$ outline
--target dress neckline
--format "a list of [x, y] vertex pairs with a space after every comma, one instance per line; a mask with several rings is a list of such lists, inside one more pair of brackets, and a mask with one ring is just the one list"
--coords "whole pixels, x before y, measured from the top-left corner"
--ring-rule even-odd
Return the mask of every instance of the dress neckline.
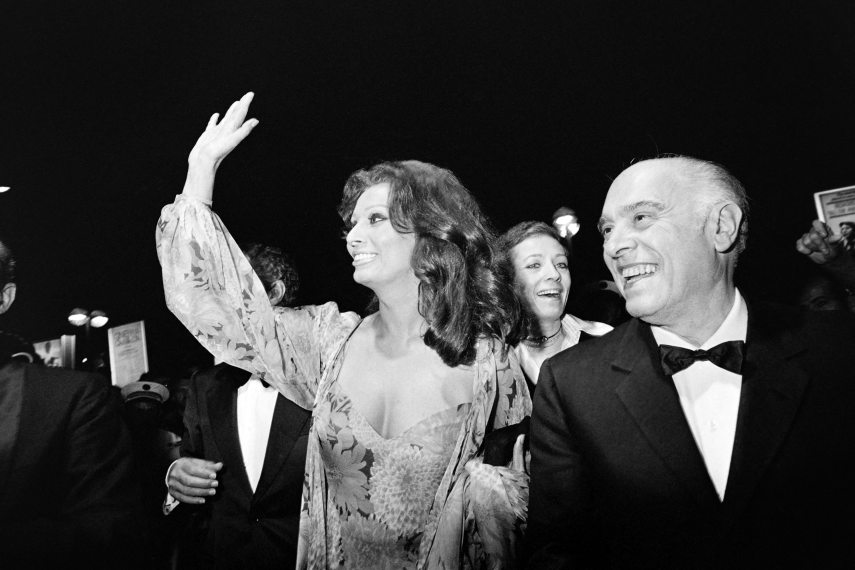
[[461, 409], [465, 408], [467, 412], [472, 406], [472, 402], [464, 402], [438, 411], [430, 414], [410, 425], [394, 436], [385, 436], [377, 430], [371, 422], [359, 411], [354, 402], [339, 383], [335, 381], [335, 385], [340, 397], [345, 398], [350, 405], [351, 414], [355, 415], [362, 422], [380, 439], [387, 442], [398, 440], [410, 433], [423, 424], [444, 414], [447, 414], [457, 416], [461, 414]]

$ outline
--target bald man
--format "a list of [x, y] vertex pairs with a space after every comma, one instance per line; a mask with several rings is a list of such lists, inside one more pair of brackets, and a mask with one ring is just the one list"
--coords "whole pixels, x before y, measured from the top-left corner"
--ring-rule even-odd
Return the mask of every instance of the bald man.
[[855, 327], [847, 315], [806, 313], [746, 302], [734, 284], [735, 267], [746, 240], [748, 208], [744, 187], [720, 165], [682, 156], [638, 162], [621, 173], [610, 187], [599, 224], [603, 240], [603, 256], [633, 318], [608, 335], [557, 355], [542, 367], [532, 416], [530, 529], [530, 568], [598, 567], [630, 568], [852, 567], [853, 485], [855, 474], [850, 457], [855, 449], [855, 370], [851, 355], [855, 342]]

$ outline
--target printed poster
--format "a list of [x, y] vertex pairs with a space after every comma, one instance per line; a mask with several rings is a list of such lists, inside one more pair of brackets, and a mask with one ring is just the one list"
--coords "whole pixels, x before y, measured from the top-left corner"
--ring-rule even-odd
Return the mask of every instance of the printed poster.
[[141, 375], [149, 370], [146, 345], [144, 321], [139, 321], [107, 329], [108, 339], [112, 384], [120, 387], [138, 380]]

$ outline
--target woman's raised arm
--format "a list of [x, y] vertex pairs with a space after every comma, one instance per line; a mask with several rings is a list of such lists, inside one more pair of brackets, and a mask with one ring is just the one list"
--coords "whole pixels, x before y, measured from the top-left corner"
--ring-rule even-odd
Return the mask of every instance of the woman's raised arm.
[[210, 204], [212, 199], [216, 172], [223, 159], [241, 142], [246, 138], [259, 122], [256, 118], [246, 120], [250, 104], [254, 97], [254, 93], [248, 92], [242, 98], [231, 105], [220, 121], [218, 112], [212, 115], [204, 131], [200, 136], [190, 153], [188, 159], [188, 171], [183, 192], [184, 194]]
[[334, 303], [297, 309], [272, 309], [262, 284], [241, 250], [220, 219], [210, 208], [215, 173], [220, 163], [249, 133], [257, 120], [244, 121], [253, 93], [249, 93], [232, 105], [220, 122], [214, 114], [190, 154], [187, 181], [182, 194], [171, 204], [164, 207], [157, 225], [157, 245], [167, 306], [204, 347], [218, 359], [260, 375], [292, 401], [305, 408], [311, 408], [321, 374], [334, 351], [359, 321], [352, 313], [340, 314]]

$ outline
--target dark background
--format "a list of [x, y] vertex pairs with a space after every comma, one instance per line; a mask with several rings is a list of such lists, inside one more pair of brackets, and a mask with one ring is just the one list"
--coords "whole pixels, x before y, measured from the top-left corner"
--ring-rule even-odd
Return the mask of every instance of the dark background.
[[[182, 189], [188, 152], [212, 112], [222, 112], [248, 89], [257, 92], [251, 114], [262, 122], [224, 164], [218, 177], [215, 207], [237, 238], [279, 242], [294, 253], [303, 278], [302, 303], [336, 300], [346, 309], [362, 309], [369, 297], [353, 283], [335, 209], [343, 183], [352, 170], [386, 159], [417, 158], [451, 168], [478, 198], [500, 231], [523, 219], [548, 219], [559, 204], [575, 207], [584, 223], [575, 248], [591, 277], [605, 276], [594, 227], [609, 181], [634, 159], [669, 151], [715, 160], [727, 165], [748, 187], [754, 212], [749, 247], [740, 266], [738, 281], [750, 294], [786, 298], [803, 266], [792, 245], [815, 216], [812, 192], [855, 183], [855, 65], [855, 2], [683, 2], [575, 1], [436, 2], [111, 0], [59, 2], [5, 0], [0, 8], [0, 183], [13, 189], [0, 197], [0, 233], [20, 258], [17, 305], [0, 319], [0, 326], [38, 341], [73, 332], [65, 317], [73, 306], [106, 310], [113, 325], [145, 318], [153, 369], [169, 369], [197, 346], [165, 308], [154, 244], [154, 229], [160, 208]], [[96, 341], [104, 343], [104, 331], [94, 331]]]

